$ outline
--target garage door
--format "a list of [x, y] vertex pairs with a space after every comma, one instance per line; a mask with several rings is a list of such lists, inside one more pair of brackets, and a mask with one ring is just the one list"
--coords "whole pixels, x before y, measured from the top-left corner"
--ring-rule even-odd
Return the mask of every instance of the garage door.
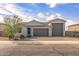
[[63, 36], [63, 23], [53, 23], [52, 26], [53, 26], [52, 31], [52, 36]]
[[45, 29], [37, 28], [33, 30], [34, 32], [33, 31], [34, 36], [48, 36], [48, 29]]

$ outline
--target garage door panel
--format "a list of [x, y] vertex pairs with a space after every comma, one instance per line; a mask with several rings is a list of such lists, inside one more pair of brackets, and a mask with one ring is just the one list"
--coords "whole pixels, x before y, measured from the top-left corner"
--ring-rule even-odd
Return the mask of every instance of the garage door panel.
[[34, 29], [33, 32], [34, 36], [48, 36], [48, 29], [44, 29], [36, 28], [38, 29]]

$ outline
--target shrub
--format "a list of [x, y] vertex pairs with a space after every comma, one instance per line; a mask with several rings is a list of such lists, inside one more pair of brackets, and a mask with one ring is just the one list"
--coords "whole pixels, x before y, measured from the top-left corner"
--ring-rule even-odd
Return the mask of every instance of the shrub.
[[25, 36], [21, 34], [20, 37], [21, 40], [24, 40], [25, 38]]

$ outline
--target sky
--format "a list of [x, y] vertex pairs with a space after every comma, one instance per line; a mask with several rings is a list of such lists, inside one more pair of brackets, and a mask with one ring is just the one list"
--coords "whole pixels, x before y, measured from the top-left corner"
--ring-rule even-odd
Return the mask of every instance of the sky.
[[15, 15], [13, 14], [20, 16], [23, 20], [24, 21], [29, 21], [33, 20], [42, 21], [47, 21], [53, 19], [57, 17], [63, 19], [67, 21], [66, 24], [66, 26], [74, 24], [79, 22], [78, 19], [79, 21], [79, 3], [0, 3], [0, 22], [3, 22], [3, 17], [6, 15]]

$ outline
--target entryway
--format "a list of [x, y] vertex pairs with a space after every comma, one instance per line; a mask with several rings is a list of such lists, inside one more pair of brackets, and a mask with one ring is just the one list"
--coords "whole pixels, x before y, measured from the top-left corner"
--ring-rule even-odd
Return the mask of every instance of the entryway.
[[31, 37], [31, 28], [27, 28], [27, 37]]

